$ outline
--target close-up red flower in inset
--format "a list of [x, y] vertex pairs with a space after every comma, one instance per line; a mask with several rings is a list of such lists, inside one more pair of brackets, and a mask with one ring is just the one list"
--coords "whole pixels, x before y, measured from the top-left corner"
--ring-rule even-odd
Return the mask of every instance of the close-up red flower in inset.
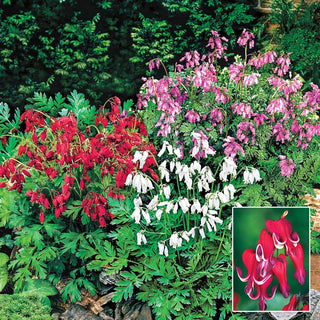
[[272, 270], [275, 275], [276, 276], [279, 283], [279, 290], [286, 299], [289, 295], [290, 291], [290, 287], [288, 283], [287, 282], [287, 263], [285, 255], [281, 254], [276, 258], [273, 258], [273, 265], [274, 263]]
[[[245, 311], [250, 310], [253, 305], [249, 301], [259, 299], [258, 304], [259, 310], [267, 310], [267, 305], [266, 300], [271, 300], [277, 294], [278, 299], [288, 299], [291, 290], [295, 290], [295, 292], [299, 292], [299, 285], [304, 285], [307, 275], [304, 265], [304, 252], [297, 232], [293, 230], [291, 222], [285, 218], [288, 213], [287, 209], [278, 220], [273, 220], [269, 219], [265, 220], [265, 225], [267, 229], [262, 228], [257, 243], [256, 250], [250, 248], [243, 251], [242, 260], [247, 270], [247, 275], [243, 276], [241, 268], [236, 266], [238, 278], [243, 282], [247, 282], [244, 291], [250, 299], [248, 302], [248, 309], [244, 309]], [[295, 302], [296, 296], [293, 295], [290, 302], [283, 310], [297, 310], [300, 299], [297, 303]], [[289, 258], [291, 259], [290, 272], [287, 274]], [[239, 291], [240, 282], [237, 286], [237, 293]], [[292, 273], [293, 267], [295, 271], [292, 278]], [[278, 286], [279, 293], [275, 292]], [[270, 303], [274, 308], [274, 302]], [[296, 279], [299, 284], [295, 285]], [[294, 219], [294, 221], [299, 221], [299, 219]], [[304, 306], [304, 311], [308, 306]], [[305, 300], [302, 302], [307, 305]]]
[[304, 270], [303, 260], [304, 252], [303, 254], [303, 249], [300, 243], [298, 243], [293, 254], [289, 256], [292, 261], [293, 264], [295, 269], [294, 277], [300, 284], [304, 284], [306, 277], [307, 273], [305, 269]]
[[252, 249], [248, 249], [243, 252], [242, 259], [244, 264], [247, 269], [247, 274], [244, 278], [242, 275], [243, 273], [240, 267], [236, 267], [237, 272], [240, 279], [242, 281], [247, 283], [245, 290], [246, 294], [251, 295], [254, 289], [254, 275], [257, 264], [255, 251]]
[[278, 221], [271, 220], [267, 220], [265, 223], [267, 229], [272, 235], [274, 242], [274, 244], [277, 249], [281, 249], [285, 246], [285, 254], [290, 256], [294, 251], [296, 246], [299, 241], [299, 237], [296, 232], [292, 232], [292, 226], [290, 222], [285, 218], [287, 212], [285, 212]]

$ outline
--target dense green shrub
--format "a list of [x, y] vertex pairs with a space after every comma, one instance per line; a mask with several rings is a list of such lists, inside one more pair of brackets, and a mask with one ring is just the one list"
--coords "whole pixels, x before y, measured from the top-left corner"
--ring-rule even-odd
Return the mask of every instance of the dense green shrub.
[[25, 102], [25, 98], [37, 91], [57, 90], [70, 92], [70, 87], [82, 90], [94, 101], [100, 100], [107, 85], [106, 81], [109, 77], [108, 70], [108, 57], [107, 53], [110, 43], [107, 33], [96, 29], [99, 18], [98, 8], [94, 8], [84, 16], [80, 13], [80, 5], [67, 2], [62, 3], [57, 0], [49, 2], [44, 1], [31, 3], [25, 2], [19, 2], [4, 6], [4, 10], [0, 10], [0, 44], [2, 48], [0, 52], [0, 78], [2, 83], [1, 92], [1, 97], [11, 105], [18, 106]]
[[146, 64], [149, 60], [158, 56], [165, 61], [177, 59], [189, 48], [202, 48], [208, 33], [212, 28], [224, 32], [234, 44], [236, 34], [248, 23], [253, 22], [253, 17], [248, 13], [249, 7], [241, 0], [235, 2], [225, 3], [219, 0], [197, 0], [191, 4], [187, 1], [171, 1], [149, 0], [142, 2], [130, 0], [109, 0], [89, 1], [84, 5], [80, 0], [66, 1], [13, 1], [5, 0], [0, 11], [0, 77], [1, 84], [0, 97], [12, 107], [23, 107], [26, 98], [32, 96], [36, 90], [52, 94], [59, 92], [66, 94], [75, 89], [86, 94], [91, 103], [99, 105], [108, 97], [116, 94], [126, 98], [134, 96], [141, 84], [140, 78], [145, 74]]
[[272, 11], [269, 17], [271, 22], [279, 25], [272, 36], [272, 40], [279, 49], [284, 52], [291, 52], [290, 57], [293, 63], [294, 71], [301, 74], [305, 79], [309, 79], [315, 83], [319, 84], [320, 82], [319, 74], [320, 46], [320, 36], [319, 32], [320, 20], [320, 2], [313, 2], [308, 5], [305, 1], [301, 1], [300, 5], [295, 7], [291, 0], [274, 0], [271, 5]]
[[37, 296], [32, 295], [14, 294], [13, 295], [1, 294], [0, 297], [0, 320], [23, 320], [27, 319], [34, 320], [50, 320], [55, 318], [50, 314], [51, 308], [42, 305]]

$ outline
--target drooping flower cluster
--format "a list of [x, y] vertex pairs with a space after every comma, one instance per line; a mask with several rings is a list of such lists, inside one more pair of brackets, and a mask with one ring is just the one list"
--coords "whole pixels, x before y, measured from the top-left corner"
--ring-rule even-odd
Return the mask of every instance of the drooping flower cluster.
[[[205, 239], [209, 233], [216, 232], [223, 223], [222, 212], [223, 208], [230, 205], [241, 206], [235, 200], [237, 191], [232, 182], [238, 177], [237, 166], [232, 157], [225, 157], [214, 173], [213, 168], [201, 163], [214, 157], [214, 150], [207, 149], [207, 138], [203, 132], [197, 133], [192, 132], [191, 137], [195, 140], [195, 144], [190, 151], [191, 157], [185, 158], [181, 153], [179, 147], [172, 145], [165, 140], [161, 149], [157, 155], [158, 169], [160, 173], [160, 179], [159, 184], [148, 177], [139, 169], [144, 160], [140, 153], [134, 156], [139, 164], [135, 172], [128, 176], [125, 184], [134, 188], [137, 194], [134, 200], [134, 207], [131, 217], [138, 226], [137, 233], [137, 244], [142, 245], [148, 243], [149, 236], [154, 242], [154, 236], [158, 238], [157, 247], [160, 255], [169, 256], [171, 248], [177, 249], [198, 238]], [[243, 184], [248, 183], [252, 184], [261, 179], [258, 169], [251, 168], [252, 172], [244, 173]], [[166, 158], [161, 163], [161, 158]], [[194, 147], [198, 147], [194, 153]], [[159, 233], [159, 229], [164, 231]]]
[[[29, 109], [23, 113], [20, 120], [25, 123], [26, 138], [22, 138], [16, 157], [7, 160], [0, 165], [0, 177], [7, 179], [1, 182], [1, 187], [7, 187], [20, 193], [24, 191], [29, 198], [30, 202], [40, 207], [40, 220], [43, 225], [45, 219], [45, 215], [53, 211], [57, 219], [67, 210], [68, 204], [77, 199], [81, 201], [81, 207], [84, 213], [93, 220], [98, 221], [103, 228], [113, 215], [109, 211], [107, 197], [118, 199], [124, 199], [124, 195], [121, 191], [124, 187], [128, 176], [139, 166], [144, 175], [150, 175], [153, 179], [158, 180], [158, 176], [152, 168], [155, 166], [154, 156], [156, 152], [153, 146], [145, 137], [147, 133], [145, 126], [142, 121], [132, 115], [125, 115], [120, 113], [120, 100], [116, 96], [111, 100], [111, 112], [106, 112], [103, 107], [97, 111], [95, 122], [95, 126], [93, 130], [89, 126], [84, 133], [79, 129], [76, 117], [71, 113], [60, 118], [48, 117], [41, 112]], [[44, 188], [39, 187], [29, 190], [22, 190], [27, 179], [32, 180], [33, 175], [42, 176], [47, 179], [48, 183]], [[101, 183], [105, 177], [107, 182], [101, 190], [92, 189], [92, 183], [95, 183], [98, 177]], [[139, 157], [141, 163], [137, 163]]]
[[[243, 252], [242, 259], [244, 264], [247, 269], [247, 275], [244, 277], [241, 268], [237, 267], [236, 268], [240, 280], [247, 283], [245, 289], [246, 294], [252, 299], [259, 299], [259, 310], [266, 310], [266, 300], [274, 298], [277, 286], [275, 284], [271, 289], [271, 295], [267, 295], [267, 289], [275, 276], [279, 284], [279, 290], [284, 297], [288, 299], [290, 292], [290, 287], [287, 281], [287, 262], [286, 257], [290, 257], [295, 269], [294, 278], [303, 286], [307, 274], [304, 268], [303, 255], [303, 249], [300, 243], [298, 234], [292, 230], [292, 224], [285, 218], [289, 211], [285, 211], [279, 220], [267, 220], [265, 223], [266, 229], [262, 229], [256, 249], [247, 249]], [[284, 249], [284, 253], [278, 254], [278, 250]], [[256, 294], [253, 293], [256, 289]]]
[[[156, 105], [157, 133], [159, 140], [166, 139], [177, 142], [184, 140], [185, 120], [193, 125], [193, 132], [206, 134], [211, 131], [219, 131], [218, 137], [205, 141], [194, 136], [192, 140], [195, 144], [192, 154], [201, 157], [199, 150], [201, 144], [205, 143], [204, 153], [214, 149], [217, 155], [220, 151], [238, 161], [238, 154], [245, 158], [247, 153], [260, 148], [261, 139], [277, 146], [275, 157], [282, 155], [289, 159], [294, 159], [291, 153], [295, 147], [306, 151], [320, 133], [320, 125], [316, 113], [320, 106], [320, 91], [317, 85], [311, 84], [311, 91], [303, 92], [301, 77], [297, 75], [293, 77], [289, 71], [290, 65], [289, 54], [278, 55], [275, 51], [250, 55], [249, 62], [236, 56], [234, 62], [222, 68], [217, 67], [219, 59], [225, 57], [227, 39], [212, 30], [212, 35], [207, 46], [211, 50], [205, 55], [201, 55], [196, 51], [186, 53], [176, 66], [174, 73], [159, 80], [152, 78], [146, 79], [139, 95], [138, 107], [143, 111], [146, 105]], [[292, 160], [284, 161], [280, 158], [278, 172], [282, 177], [290, 177], [299, 165]], [[245, 29], [238, 40], [238, 44], [246, 50], [254, 48], [254, 35]], [[184, 142], [180, 144], [182, 150], [186, 147]]]

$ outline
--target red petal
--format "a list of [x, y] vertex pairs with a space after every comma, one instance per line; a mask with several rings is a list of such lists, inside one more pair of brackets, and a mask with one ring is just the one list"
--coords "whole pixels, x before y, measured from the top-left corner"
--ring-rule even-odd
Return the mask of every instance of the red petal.
[[290, 287], [288, 283], [287, 282], [287, 263], [286, 258], [284, 254], [280, 254], [276, 260], [276, 262], [272, 269], [278, 280], [279, 284], [279, 290], [285, 298], [288, 298], [290, 291]]
[[307, 274], [306, 271], [303, 266], [303, 251], [302, 247], [300, 243], [298, 243], [293, 254], [289, 256], [292, 261], [295, 268], [294, 278], [302, 285], [304, 284], [306, 277]]
[[272, 237], [265, 229], [262, 229], [258, 243], [259, 245], [260, 243], [263, 248], [264, 258], [267, 259], [273, 255], [275, 248]]

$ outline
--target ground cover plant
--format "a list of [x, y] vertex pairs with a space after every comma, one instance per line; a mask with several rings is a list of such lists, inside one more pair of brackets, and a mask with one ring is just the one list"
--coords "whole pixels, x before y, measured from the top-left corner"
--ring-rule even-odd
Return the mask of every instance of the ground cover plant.
[[5, 294], [1, 294], [0, 297], [1, 306], [0, 309], [0, 318], [4, 320], [22, 320], [26, 319], [35, 320], [51, 320], [55, 318], [50, 314], [51, 309], [47, 306], [43, 306], [36, 295], [29, 295], [17, 294], [11, 295]]
[[[59, 94], [52, 98], [37, 92], [22, 115], [18, 109], [12, 118], [5, 103], [1, 104], [1, 186], [0, 221], [18, 250], [9, 264], [17, 292], [22, 290], [27, 280], [33, 277], [56, 284], [62, 279], [68, 279], [61, 295], [65, 299], [80, 300], [83, 286], [93, 295], [99, 288], [98, 274], [102, 270], [111, 273], [120, 273], [121, 279], [117, 284], [114, 301], [132, 298], [147, 302], [151, 306], [156, 319], [246, 319], [242, 314], [232, 313], [231, 298], [232, 261], [231, 256], [231, 208], [240, 206], [302, 205], [303, 201], [299, 196], [312, 190], [313, 183], [319, 182], [320, 161], [318, 157], [320, 128], [317, 113], [320, 101], [320, 91], [316, 84], [304, 89], [302, 79], [290, 73], [290, 60], [287, 54], [279, 55], [272, 51], [264, 54], [251, 55], [254, 49], [254, 35], [245, 29], [237, 41], [244, 54], [230, 63], [226, 57], [227, 39], [212, 31], [207, 47], [208, 53], [202, 56], [196, 51], [188, 52], [163, 78], [147, 77], [138, 97], [137, 109], [130, 101], [123, 104], [115, 96], [99, 109], [90, 105], [83, 95], [75, 92], [66, 98]], [[164, 66], [161, 60], [155, 58], [150, 63], [150, 71]]]

